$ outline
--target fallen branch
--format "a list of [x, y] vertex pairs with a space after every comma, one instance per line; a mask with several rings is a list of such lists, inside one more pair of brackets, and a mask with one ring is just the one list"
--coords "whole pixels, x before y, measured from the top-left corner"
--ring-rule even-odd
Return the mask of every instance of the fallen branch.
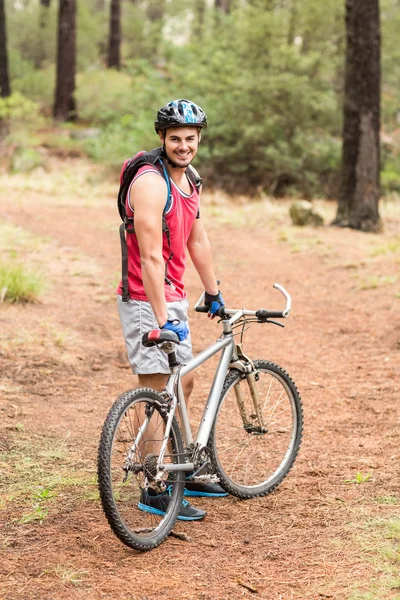
[[254, 587], [246, 583], [239, 579], [238, 578], [237, 582], [239, 585], [247, 589], [253, 593], [258, 593], [258, 590]]
[[190, 542], [191, 542], [191, 538], [184, 533], [179, 533], [172, 530], [169, 534], [169, 536], [174, 537], [183, 541]]

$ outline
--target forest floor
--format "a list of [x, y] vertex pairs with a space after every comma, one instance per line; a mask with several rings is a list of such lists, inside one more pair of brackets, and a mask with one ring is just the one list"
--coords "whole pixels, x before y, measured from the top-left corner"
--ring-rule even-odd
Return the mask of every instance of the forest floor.
[[[101, 509], [96, 481], [96, 454], [102, 424], [114, 399], [136, 384], [127, 361], [114, 298], [120, 266], [118, 219], [115, 201], [116, 181], [106, 181], [100, 169], [80, 159], [49, 162], [48, 168], [28, 175], [0, 175], [0, 247], [2, 260], [21, 260], [27, 268], [40, 273], [47, 287], [37, 304], [0, 304], [0, 600], [88, 600], [221, 599], [230, 598], [371, 600], [400, 598], [400, 431], [399, 427], [400, 363], [400, 202], [381, 203], [385, 233], [374, 235], [329, 227], [335, 208], [334, 203], [315, 202], [327, 225], [317, 229], [291, 227], [287, 202], [263, 200], [252, 202], [205, 194], [203, 212], [214, 253], [216, 270], [228, 305], [281, 309], [283, 299], [271, 286], [276, 281], [291, 293], [294, 308], [283, 329], [254, 326], [246, 335], [244, 348], [255, 358], [266, 358], [284, 366], [296, 383], [304, 403], [305, 426], [303, 442], [294, 468], [276, 491], [264, 498], [242, 502], [230, 496], [222, 499], [199, 499], [195, 504], [209, 511], [204, 522], [176, 524], [175, 531], [187, 534], [186, 541], [171, 537], [154, 551], [142, 554], [123, 546], [109, 528]], [[219, 332], [216, 323], [193, 313], [191, 323], [195, 352], [214, 341]], [[191, 406], [196, 418], [201, 412], [213, 366], [200, 368]], [[191, 264], [185, 281], [191, 306], [203, 290]]]

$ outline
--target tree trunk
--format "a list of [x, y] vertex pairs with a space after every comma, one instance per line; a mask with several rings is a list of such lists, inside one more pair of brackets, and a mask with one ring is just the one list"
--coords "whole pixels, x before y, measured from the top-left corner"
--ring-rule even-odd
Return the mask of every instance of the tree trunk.
[[165, 7], [166, 0], [149, 0], [146, 13], [150, 24], [146, 42], [148, 55], [153, 61], [157, 65], [162, 39], [164, 21]]
[[58, 35], [57, 60], [57, 72], [55, 101], [53, 113], [55, 119], [64, 121], [69, 120], [74, 120], [76, 117], [76, 109], [74, 96], [75, 88], [76, 39], [76, 0], [59, 0]]
[[288, 34], [287, 43], [291, 46], [294, 42], [295, 37], [296, 33], [296, 25], [298, 21], [298, 11], [297, 0], [291, 0], [289, 7], [289, 21]]
[[229, 14], [230, 10], [230, 0], [215, 0], [215, 8], [221, 11], [226, 14]]
[[346, 15], [347, 37], [343, 135], [343, 144], [341, 182], [337, 215], [333, 224], [365, 231], [377, 232], [381, 230], [381, 223], [378, 210], [378, 204], [380, 193], [380, 90], [381, 75], [380, 70], [380, 24], [378, 0], [346, 0]]
[[35, 66], [38, 70], [42, 67], [44, 59], [46, 58], [45, 47], [45, 39], [49, 13], [50, 4], [50, 0], [40, 0], [39, 13], [39, 29], [38, 52], [35, 61]]
[[205, 0], [195, 0], [194, 7], [194, 17], [192, 30], [192, 34], [194, 39], [199, 40], [203, 37], [205, 17], [206, 9]]
[[11, 94], [11, 90], [8, 71], [8, 57], [7, 53], [6, 32], [6, 22], [4, 0], [0, 0], [0, 96], [4, 98], [9, 96]]
[[109, 45], [108, 56], [108, 67], [119, 69], [120, 67], [120, 55], [121, 33], [120, 16], [121, 12], [120, 5], [120, 0], [111, 0], [110, 15]]

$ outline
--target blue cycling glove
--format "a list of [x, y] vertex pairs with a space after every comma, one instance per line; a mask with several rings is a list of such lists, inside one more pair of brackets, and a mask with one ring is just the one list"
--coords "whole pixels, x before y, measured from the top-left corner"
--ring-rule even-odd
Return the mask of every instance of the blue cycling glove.
[[216, 315], [221, 307], [225, 305], [224, 301], [220, 292], [216, 295], [212, 295], [205, 292], [204, 305], [207, 307], [209, 307], [208, 316], [213, 319]]
[[159, 329], [174, 331], [178, 336], [180, 341], [185, 340], [189, 334], [189, 330], [185, 322], [184, 322], [177, 319], [173, 320], [169, 320]]

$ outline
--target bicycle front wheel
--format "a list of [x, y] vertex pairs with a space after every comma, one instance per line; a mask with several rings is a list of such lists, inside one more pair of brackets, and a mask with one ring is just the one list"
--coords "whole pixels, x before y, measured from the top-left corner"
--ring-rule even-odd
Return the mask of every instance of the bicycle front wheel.
[[279, 485], [290, 470], [296, 458], [301, 441], [303, 422], [302, 406], [300, 396], [294, 383], [288, 374], [279, 366], [267, 361], [257, 360], [253, 362], [257, 372], [253, 380], [257, 390], [256, 397], [244, 373], [234, 369], [227, 375], [222, 392], [214, 426], [210, 438], [211, 453], [213, 465], [223, 487], [232, 494], [241, 498], [248, 498], [266, 495]]
[[[166, 432], [167, 417], [159, 411], [164, 399], [156, 392], [146, 387], [126, 392], [112, 406], [103, 427], [98, 454], [98, 482], [103, 509], [113, 532], [126, 545], [141, 551], [149, 550], [159, 545], [173, 528], [182, 502], [185, 476], [183, 471], [171, 471], [165, 474], [165, 482], [160, 486], [155, 486], [154, 477], [157, 470], [157, 461], [160, 448]], [[167, 449], [162, 462], [179, 464], [184, 462], [184, 448], [178, 424], [174, 417], [172, 422]]]

